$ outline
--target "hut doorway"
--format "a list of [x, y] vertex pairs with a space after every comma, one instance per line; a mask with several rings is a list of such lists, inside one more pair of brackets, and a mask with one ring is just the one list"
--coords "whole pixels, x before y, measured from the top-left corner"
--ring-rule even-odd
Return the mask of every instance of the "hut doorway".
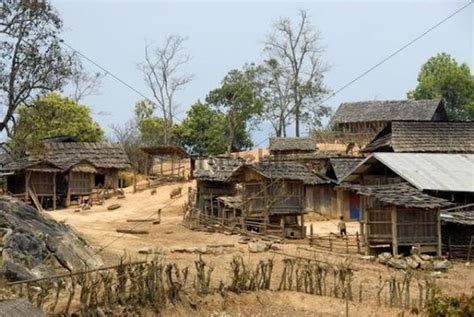
[[105, 185], [105, 174], [95, 174], [94, 178], [94, 182], [95, 188], [103, 188]]

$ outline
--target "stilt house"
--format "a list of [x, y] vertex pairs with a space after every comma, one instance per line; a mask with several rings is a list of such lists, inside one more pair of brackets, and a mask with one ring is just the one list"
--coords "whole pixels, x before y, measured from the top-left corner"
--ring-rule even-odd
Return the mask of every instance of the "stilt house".
[[253, 164], [241, 166], [234, 174], [234, 178], [242, 185], [243, 209], [242, 225], [245, 225], [248, 229], [253, 226], [257, 229], [264, 232], [281, 235], [288, 238], [305, 238], [304, 216], [306, 212], [304, 207], [305, 197], [305, 186], [328, 183], [327, 181], [317, 176], [302, 164], [293, 162], [260, 162]]
[[67, 207], [74, 201], [92, 200], [95, 189], [119, 189], [119, 172], [131, 167], [128, 158], [121, 146], [105, 143], [94, 143], [76, 142], [73, 138], [65, 137], [46, 139], [41, 147], [32, 151], [25, 152], [23, 156], [13, 160], [8, 160], [3, 167], [3, 171], [7, 172], [6, 181], [6, 192], [25, 201], [31, 201], [36, 205], [55, 209], [58, 204]]
[[[387, 198], [383, 203], [406, 208], [404, 209], [396, 209], [398, 219], [403, 219], [411, 217], [409, 222], [413, 230], [421, 230], [410, 234], [413, 239], [408, 239], [402, 244], [397, 245], [406, 247], [417, 245], [426, 246], [425, 251], [435, 251], [439, 252], [440, 244], [436, 244], [436, 251], [433, 244], [434, 236], [433, 229], [426, 229], [427, 224], [433, 225], [435, 210], [439, 216], [439, 209], [447, 208], [450, 203], [463, 204], [472, 202], [474, 193], [474, 154], [416, 153], [374, 153], [360, 164], [344, 178], [342, 187], [354, 190], [360, 195], [371, 196], [367, 193], [377, 192], [378, 188], [389, 188], [393, 191], [392, 202]], [[388, 221], [388, 214], [383, 215], [378, 209], [371, 216], [371, 208], [380, 208], [362, 196], [361, 200], [362, 226], [361, 231], [365, 233], [365, 238], [370, 248], [387, 241], [377, 241], [378, 231], [374, 231], [380, 221]], [[403, 205], [397, 197], [409, 199], [411, 194], [413, 202]], [[413, 203], [417, 200], [427, 204], [422, 206]], [[395, 253], [398, 249], [391, 244]], [[398, 186], [405, 186], [399, 191]], [[422, 240], [421, 235], [428, 238]], [[405, 189], [410, 185], [410, 191]], [[415, 236], [420, 236], [416, 242]], [[423, 212], [421, 209], [432, 211]]]
[[[232, 177], [234, 172], [246, 162], [239, 158], [235, 159], [230, 157], [211, 157], [205, 160], [199, 160], [194, 172], [194, 176], [196, 180], [196, 191], [194, 196], [189, 200], [195, 202], [195, 207], [205, 216], [223, 219], [227, 219], [227, 213], [224, 215], [219, 207], [222, 203], [227, 201], [226, 199], [218, 201], [218, 197], [236, 196], [237, 192], [236, 183]], [[234, 201], [234, 206], [238, 211], [236, 216], [240, 216], [240, 209]]]
[[423, 252], [435, 252], [440, 256], [442, 246], [441, 233], [440, 208], [451, 205], [448, 201], [430, 196], [405, 183], [383, 185], [342, 185], [357, 192], [361, 197], [363, 219], [362, 234], [366, 247], [366, 253], [371, 254], [386, 250], [390, 248], [393, 254], [409, 253], [412, 247], [416, 246]]

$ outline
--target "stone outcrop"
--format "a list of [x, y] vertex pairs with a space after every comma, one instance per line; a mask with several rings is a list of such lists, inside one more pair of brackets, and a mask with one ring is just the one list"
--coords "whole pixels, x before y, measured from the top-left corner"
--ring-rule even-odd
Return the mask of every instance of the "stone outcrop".
[[22, 202], [7, 196], [0, 196], [0, 246], [2, 250], [2, 261], [0, 272], [10, 281], [29, 279], [51, 275], [67, 270], [72, 272], [99, 267], [103, 264], [101, 259], [92, 248], [87, 245], [83, 239], [67, 225], [57, 222], [43, 213], [39, 213], [36, 209]]

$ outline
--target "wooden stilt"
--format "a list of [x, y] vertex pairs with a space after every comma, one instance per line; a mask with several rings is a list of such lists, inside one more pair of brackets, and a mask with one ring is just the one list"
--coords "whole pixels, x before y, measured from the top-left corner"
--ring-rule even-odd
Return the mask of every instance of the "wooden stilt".
[[397, 217], [396, 208], [394, 205], [391, 210], [391, 219], [392, 239], [392, 251], [393, 255], [398, 255], [398, 248], [397, 221]]
[[57, 197], [56, 192], [56, 173], [53, 173], [53, 199], [52, 197], [53, 201], [53, 210], [56, 210], [56, 201]]
[[437, 255], [440, 256], [442, 255], [442, 240], [441, 227], [440, 210], [438, 207], [437, 214]]

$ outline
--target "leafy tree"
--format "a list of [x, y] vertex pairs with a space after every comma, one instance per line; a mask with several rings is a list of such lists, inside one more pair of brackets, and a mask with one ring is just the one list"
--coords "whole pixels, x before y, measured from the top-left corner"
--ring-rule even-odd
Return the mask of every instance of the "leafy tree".
[[466, 63], [460, 64], [448, 54], [444, 53], [440, 53], [432, 57], [422, 66], [418, 76], [418, 84], [416, 88], [408, 93], [408, 97], [414, 99], [432, 99], [443, 98], [450, 119], [459, 120], [474, 120], [474, 77], [471, 73], [469, 67]]
[[168, 129], [166, 126], [165, 120], [154, 115], [154, 111], [155, 107], [154, 104], [147, 100], [143, 100], [138, 102], [135, 106], [135, 113], [136, 123], [139, 132], [141, 143], [148, 146], [155, 145], [164, 144], [166, 138], [165, 136]]
[[211, 91], [206, 98], [206, 102], [219, 114], [225, 118], [225, 125], [223, 131], [226, 137], [226, 152], [229, 153], [234, 150], [238, 150], [245, 145], [252, 145], [247, 141], [247, 137], [250, 130], [254, 128], [260, 117], [262, 110], [262, 102], [258, 96], [258, 89], [255, 85], [255, 79], [256, 75], [255, 70], [251, 67], [246, 67], [243, 71], [237, 70], [231, 70], [225, 77], [222, 82], [220, 87]]
[[[306, 11], [301, 10], [299, 20], [295, 25], [288, 17], [281, 17], [273, 26], [272, 32], [268, 35], [265, 44], [265, 50], [269, 59], [277, 62], [271, 66], [278, 66], [278, 71], [285, 72], [277, 76], [282, 79], [289, 80], [292, 103], [292, 111], [294, 118], [296, 136], [300, 136], [300, 125], [303, 121], [312, 125], [320, 126], [322, 117], [329, 115], [330, 112], [328, 107], [322, 105], [322, 100], [329, 92], [328, 88], [323, 84], [324, 74], [329, 68], [322, 62], [322, 56], [323, 48], [320, 43], [320, 34], [311, 24]], [[280, 105], [274, 103], [275, 108]]]
[[9, 124], [14, 118], [15, 111], [21, 105], [35, 106], [36, 97], [45, 93], [61, 89], [66, 83], [71, 74], [74, 60], [73, 55], [65, 52], [60, 45], [59, 33], [62, 29], [62, 22], [58, 14], [47, 1], [3, 1], [0, 22], [0, 105], [7, 109], [0, 122], [0, 132], [4, 130], [10, 135], [12, 130]]
[[40, 139], [53, 136], [65, 135], [74, 137], [81, 141], [88, 142], [98, 142], [104, 140], [104, 133], [98, 123], [94, 122], [91, 116], [90, 110], [87, 106], [79, 104], [71, 99], [62, 97], [54, 92], [45, 96], [40, 97], [31, 107], [24, 105], [19, 106], [17, 110], [17, 125], [10, 143], [13, 148], [23, 145], [27, 147], [36, 145]]
[[[202, 155], [214, 155], [224, 153], [227, 149], [227, 145], [228, 139], [226, 135], [227, 131], [226, 123], [227, 121], [225, 114], [221, 113], [207, 103], [202, 103], [199, 101], [192, 105], [185, 118], [176, 130], [177, 138], [181, 140], [183, 145], [187, 147], [192, 152]], [[233, 146], [231, 150], [236, 151], [251, 145], [250, 137], [246, 130], [239, 129], [236, 133]]]

